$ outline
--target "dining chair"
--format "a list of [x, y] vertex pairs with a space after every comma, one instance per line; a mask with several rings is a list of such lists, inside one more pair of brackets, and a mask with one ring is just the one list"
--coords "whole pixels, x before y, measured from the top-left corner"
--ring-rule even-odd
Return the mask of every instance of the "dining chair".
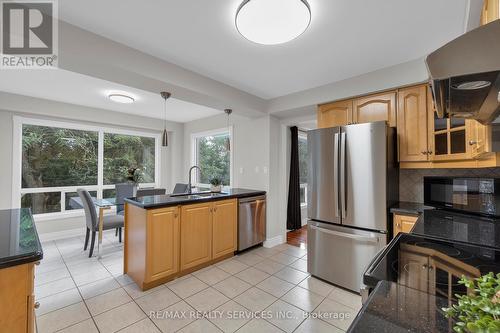
[[[84, 251], [87, 250], [88, 243], [91, 232], [92, 234], [89, 254], [89, 258], [92, 257], [93, 252], [95, 243], [96, 234], [99, 228], [98, 223], [98, 218], [94, 203], [90, 194], [87, 190], [83, 189], [77, 189], [77, 192], [82, 201], [83, 207], [85, 213], [86, 225], [86, 234], [84, 247]], [[103, 218], [103, 230], [107, 230], [112, 229], [119, 228], [119, 242], [121, 242], [122, 235], [121, 230], [124, 225], [124, 215], [105, 215]]]
[[142, 189], [138, 189], [136, 195], [136, 197], [140, 197], [158, 195], [163, 195], [166, 193], [166, 189], [162, 188], [146, 188]]
[[173, 194], [181, 194], [188, 193], [188, 186], [190, 185], [183, 183], [176, 183], [176, 184], [172, 193]]
[[124, 215], [124, 199], [127, 198], [133, 197], [135, 196], [134, 192], [135, 192], [136, 184], [126, 183], [115, 184], [116, 200], [116, 205], [117, 203], [116, 210], [117, 214], [122, 215]]

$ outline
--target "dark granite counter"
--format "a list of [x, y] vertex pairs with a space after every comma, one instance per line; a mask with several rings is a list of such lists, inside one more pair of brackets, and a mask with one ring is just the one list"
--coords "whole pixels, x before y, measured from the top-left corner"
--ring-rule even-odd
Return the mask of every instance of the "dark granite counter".
[[423, 205], [425, 204], [412, 202], [407, 202], [401, 201], [403, 202], [399, 202], [394, 206], [390, 208], [390, 212], [393, 213], [408, 215], [419, 215], [425, 211], [426, 210], [430, 210], [434, 209], [434, 207]]
[[125, 199], [126, 202], [140, 207], [145, 209], [152, 208], [157, 208], [180, 205], [228, 199], [235, 198], [242, 198], [255, 196], [266, 195], [265, 191], [236, 188], [232, 188], [221, 193], [207, 193], [203, 192], [199, 193], [194, 193], [190, 195], [174, 196], [170, 195], [162, 195], [139, 197], [129, 198]]
[[381, 281], [371, 294], [368, 300], [351, 325], [347, 332], [352, 333], [380, 332], [391, 333], [404, 333], [412, 332], [417, 333], [430, 332], [453, 332], [453, 322], [448, 320], [440, 308], [449, 306], [447, 299], [437, 296], [432, 295], [388, 281]]
[[14, 209], [10, 210], [0, 210], [0, 269], [41, 260], [43, 257], [43, 252], [32, 216], [29, 209]]
[[435, 237], [445, 239], [454, 242], [459, 242], [500, 249], [500, 220], [498, 219], [457, 213], [444, 210], [428, 210], [423, 213], [417, 221], [411, 233], [414, 234]]

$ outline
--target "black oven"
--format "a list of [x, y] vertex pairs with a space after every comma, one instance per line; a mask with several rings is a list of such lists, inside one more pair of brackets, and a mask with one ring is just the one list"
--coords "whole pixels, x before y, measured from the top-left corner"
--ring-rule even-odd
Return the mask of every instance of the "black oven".
[[440, 208], [468, 213], [477, 214], [492, 217], [500, 217], [500, 178], [446, 177], [424, 177], [424, 204]]

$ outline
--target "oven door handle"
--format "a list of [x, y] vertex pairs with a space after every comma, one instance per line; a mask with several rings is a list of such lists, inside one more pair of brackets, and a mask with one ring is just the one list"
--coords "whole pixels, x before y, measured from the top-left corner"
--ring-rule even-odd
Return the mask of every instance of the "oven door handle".
[[373, 267], [376, 262], [378, 263], [379, 258], [380, 258], [387, 248], [389, 244], [380, 249], [379, 251], [370, 262], [365, 271], [365, 274], [370, 273], [371, 273], [374, 267]]

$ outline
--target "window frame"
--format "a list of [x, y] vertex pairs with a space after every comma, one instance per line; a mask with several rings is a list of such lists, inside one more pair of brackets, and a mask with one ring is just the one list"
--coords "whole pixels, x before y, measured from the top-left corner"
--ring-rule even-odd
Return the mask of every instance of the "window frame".
[[[225, 134], [229, 134], [230, 144], [231, 148], [229, 152], [230, 157], [229, 160], [230, 165], [229, 166], [230, 180], [229, 185], [223, 187], [233, 187], [233, 154], [234, 150], [233, 131], [233, 126], [228, 126], [230, 127], [225, 127], [206, 131], [193, 133], [191, 135], [191, 163], [190, 167], [198, 164], [197, 143], [197, 139], [208, 136], [213, 136]], [[194, 177], [193, 186], [200, 187], [206, 187], [210, 188], [210, 184], [199, 183], [198, 173], [196, 172]]]
[[[304, 196], [305, 202], [300, 204], [302, 209], [308, 206], [308, 200], [307, 191], [308, 183], [300, 183], [299, 181], [299, 185], [302, 190], [303, 187], [304, 191]], [[307, 143], [307, 132], [299, 129], [298, 132], [298, 139], [305, 139]]]
[[[66, 210], [65, 203], [65, 197], [67, 192], [75, 192], [79, 188], [84, 188], [90, 191], [97, 191], [97, 198], [102, 198], [103, 191], [107, 189], [114, 189], [115, 185], [104, 185], [104, 133], [127, 135], [154, 138], [155, 140], [155, 183], [140, 183], [139, 185], [143, 187], [158, 187], [161, 181], [160, 133], [149, 132], [112, 127], [93, 125], [77, 122], [68, 122], [56, 120], [24, 117], [20, 116], [13, 116], [12, 187], [12, 208], [21, 208], [21, 198], [23, 194], [36, 193], [61, 192], [61, 212], [33, 214], [35, 221], [42, 221], [63, 218], [83, 216], [83, 209]], [[23, 125], [30, 125], [98, 132], [98, 143], [97, 184], [54, 187], [26, 188], [22, 188], [22, 145]]]

